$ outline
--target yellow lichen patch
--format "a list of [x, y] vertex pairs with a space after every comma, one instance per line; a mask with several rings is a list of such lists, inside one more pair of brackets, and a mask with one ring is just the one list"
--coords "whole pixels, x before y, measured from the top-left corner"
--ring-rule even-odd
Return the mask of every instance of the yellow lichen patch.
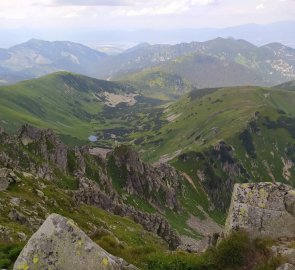
[[247, 210], [245, 208], [241, 208], [240, 207], [239, 212], [240, 219], [247, 218], [248, 214], [247, 215]]
[[109, 262], [108, 258], [105, 257], [104, 259], [103, 257], [102, 264], [106, 266], [110, 263]]
[[39, 259], [37, 255], [35, 255], [33, 259], [33, 263], [36, 264], [38, 263]]
[[17, 269], [20, 270], [28, 270], [29, 268], [28, 264], [26, 263], [28, 262], [24, 262], [24, 263], [18, 266]]
[[72, 219], [69, 219], [67, 222], [67, 224], [73, 227], [77, 227], [75, 223]]
[[78, 246], [82, 246], [84, 243], [84, 241], [83, 240], [79, 240], [78, 242]]
[[249, 184], [248, 183], [244, 183], [240, 185], [241, 187], [245, 189], [246, 188], [248, 188]]
[[258, 205], [260, 208], [264, 208], [266, 207], [265, 202], [267, 199], [268, 194], [264, 188], [261, 188], [259, 191], [259, 200]]
[[249, 190], [248, 194], [247, 192], [247, 197], [250, 202], [253, 198], [253, 194], [254, 195], [253, 191]]

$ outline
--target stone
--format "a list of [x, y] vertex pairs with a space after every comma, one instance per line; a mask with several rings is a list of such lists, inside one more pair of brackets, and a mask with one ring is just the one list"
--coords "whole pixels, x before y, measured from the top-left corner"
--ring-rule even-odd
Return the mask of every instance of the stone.
[[286, 247], [284, 246], [273, 246], [271, 249], [274, 255], [275, 254], [277, 257], [278, 255], [284, 257], [287, 261], [288, 262], [295, 265], [295, 249]]
[[6, 190], [9, 186], [9, 185], [13, 183], [17, 183], [21, 182], [21, 180], [11, 169], [5, 168], [0, 168], [0, 191], [2, 191]]
[[10, 220], [20, 223], [22, 225], [30, 225], [28, 218], [23, 214], [18, 211], [19, 210], [13, 209], [12, 209], [8, 215], [8, 216], [10, 219]]
[[295, 233], [295, 222], [294, 207], [295, 193], [291, 186], [279, 183], [269, 183], [266, 182], [262, 183], [235, 184], [232, 196], [231, 204], [225, 227], [225, 234], [229, 234], [232, 230], [241, 229], [245, 230], [251, 238], [264, 237], [278, 238], [283, 237], [294, 237]]
[[38, 197], [43, 198], [44, 198], [45, 195], [44, 194], [41, 190], [36, 189], [37, 195]]
[[291, 264], [287, 263], [285, 263], [285, 264], [277, 268], [276, 270], [295, 270], [295, 266]]
[[17, 234], [18, 238], [22, 241], [26, 241], [27, 239], [27, 235], [25, 233], [21, 232], [17, 232]]
[[14, 197], [10, 199], [10, 203], [15, 206], [19, 206], [21, 202], [21, 199], [16, 197]]
[[13, 270], [32, 269], [40, 269], [63, 270], [73, 269], [86, 270], [90, 269], [111, 270], [137, 270], [135, 266], [129, 264], [122, 259], [114, 256], [110, 254], [93, 242], [84, 232], [79, 229], [75, 223], [71, 220], [56, 214], [51, 214], [46, 220], [36, 233], [32, 236], [20, 254], [16, 261]]

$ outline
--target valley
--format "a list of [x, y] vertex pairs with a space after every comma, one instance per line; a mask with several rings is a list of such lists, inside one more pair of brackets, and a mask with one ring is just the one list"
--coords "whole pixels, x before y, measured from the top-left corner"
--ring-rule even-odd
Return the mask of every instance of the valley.
[[[55, 220], [52, 224], [67, 224], [71, 230], [76, 230], [89, 245], [108, 253], [107, 260], [123, 263], [141, 269], [177, 270], [188, 269], [258, 269], [259, 257], [266, 266], [274, 257], [268, 249], [276, 244], [281, 248], [281, 240], [277, 239], [269, 244], [263, 244], [263, 251], [250, 239], [257, 223], [249, 225], [249, 217], [258, 220], [261, 213], [261, 223], [274, 222], [273, 216], [280, 212], [286, 219], [287, 243], [292, 245], [295, 175], [295, 89], [293, 67], [294, 50], [279, 44], [257, 47], [245, 41], [220, 38], [209, 42], [172, 45], [156, 45], [142, 44], [112, 57], [95, 53], [89, 57], [95, 60], [90, 73], [71, 67], [65, 71], [57, 70], [51, 62], [50, 69], [35, 78], [0, 87], [0, 267], [11, 269], [21, 250], [36, 230]], [[232, 251], [222, 251], [223, 242], [235, 249], [248, 242], [243, 252], [247, 257], [240, 266], [225, 260]], [[44, 46], [58, 45], [32, 40], [25, 47], [43, 52]], [[104, 74], [94, 74], [104, 59], [109, 59], [104, 64]], [[77, 44], [58, 43], [59, 46], [82, 50]], [[248, 231], [235, 233], [234, 222]], [[255, 259], [253, 266], [249, 261], [251, 251]], [[63, 239], [68, 246], [76, 240]], [[28, 264], [38, 262], [33, 255]], [[277, 266], [283, 263], [276, 254]], [[278, 193], [284, 191], [284, 203]], [[243, 202], [238, 202], [245, 194], [249, 194]], [[34, 66], [44, 65], [43, 58]], [[27, 269], [21, 261], [19, 269]], [[254, 208], [259, 213], [251, 217]], [[78, 241], [78, 249], [85, 244]], [[235, 195], [239, 191], [242, 195]]]

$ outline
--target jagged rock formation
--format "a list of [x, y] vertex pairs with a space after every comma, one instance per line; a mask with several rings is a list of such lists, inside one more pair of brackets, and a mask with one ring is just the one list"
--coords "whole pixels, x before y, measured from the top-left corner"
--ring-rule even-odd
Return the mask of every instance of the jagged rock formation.
[[[136, 195], [148, 201], [157, 208], [162, 208], [165, 206], [175, 211], [182, 209], [177, 198], [176, 192], [181, 192], [181, 182], [183, 179], [179, 172], [167, 164], [160, 164], [155, 167], [141, 161], [138, 153], [127, 147], [121, 146], [113, 151], [109, 156], [109, 158], [113, 159], [120, 172], [125, 175], [125, 180], [123, 184], [123, 187], [129, 195]], [[155, 195], [157, 194], [161, 194], [161, 198]]]
[[[0, 190], [8, 187], [10, 182], [19, 181], [13, 170], [31, 173], [34, 177], [56, 182], [62, 182], [65, 178], [77, 187], [70, 192], [77, 204], [84, 203], [98, 207], [118, 215], [131, 217], [149, 231], [156, 233], [169, 243], [170, 248], [175, 249], [180, 243], [180, 238], [161, 213], [164, 207], [177, 211], [181, 209], [175, 193], [181, 189], [180, 183], [182, 179], [179, 173], [174, 169], [167, 165], [155, 168], [142, 162], [137, 153], [126, 147], [116, 149], [105, 159], [91, 155], [88, 147], [76, 147], [72, 149], [63, 144], [57, 135], [50, 129], [41, 130], [29, 125], [24, 125], [15, 136], [10, 136], [2, 130], [0, 136], [0, 143], [7, 146], [7, 151], [0, 149], [0, 167], [8, 167], [12, 169], [0, 169]], [[143, 212], [126, 203], [121, 193], [115, 186], [115, 181], [119, 176], [121, 183], [120, 189], [131, 195], [136, 195], [153, 205], [159, 212], [154, 214]], [[22, 220], [17, 213], [11, 212], [11, 220]], [[39, 224], [34, 222], [34, 228]], [[161, 198], [156, 195], [161, 193]]]
[[13, 270], [38, 269], [65, 270], [72, 269], [86, 270], [90, 269], [113, 270], [136, 270], [137, 268], [123, 260], [108, 253], [92, 241], [84, 232], [79, 229], [73, 221], [56, 214], [51, 214], [46, 220], [36, 233], [31, 238], [19, 256], [14, 266]]
[[286, 237], [294, 237], [295, 233], [295, 190], [291, 187], [287, 185], [279, 183], [251, 183], [247, 184], [235, 184], [231, 204], [225, 227], [225, 233], [227, 234], [231, 231], [237, 229], [242, 229], [248, 232], [251, 238], [262, 237], [269, 237], [273, 238]]
[[26, 124], [20, 129], [18, 135], [20, 140], [24, 146], [29, 145], [34, 154], [41, 156], [46, 162], [50, 162], [54, 164], [58, 168], [63, 171], [65, 171], [67, 167], [67, 153], [68, 149], [61, 141], [57, 135], [50, 129], [46, 129], [42, 130], [38, 129]]

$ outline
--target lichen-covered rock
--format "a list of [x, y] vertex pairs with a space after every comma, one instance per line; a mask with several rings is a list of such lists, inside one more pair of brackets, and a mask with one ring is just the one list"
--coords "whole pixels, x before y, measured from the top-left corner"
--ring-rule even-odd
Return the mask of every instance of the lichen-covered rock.
[[294, 210], [295, 192], [290, 186], [279, 183], [249, 183], [247, 184], [235, 184], [232, 196], [231, 204], [225, 227], [225, 233], [227, 234], [231, 231], [237, 229], [242, 229], [248, 232], [251, 238], [262, 237], [270, 237], [274, 238], [285, 237], [294, 237], [295, 233], [295, 219]]
[[38, 269], [65, 270], [73, 269], [86, 270], [92, 269], [105, 270], [126, 270], [137, 269], [137, 268], [129, 264], [122, 259], [111, 255], [104, 250], [92, 241], [84, 232], [79, 229], [73, 221], [56, 214], [51, 214], [39, 229], [31, 238], [19, 256], [14, 266], [13, 270]]

